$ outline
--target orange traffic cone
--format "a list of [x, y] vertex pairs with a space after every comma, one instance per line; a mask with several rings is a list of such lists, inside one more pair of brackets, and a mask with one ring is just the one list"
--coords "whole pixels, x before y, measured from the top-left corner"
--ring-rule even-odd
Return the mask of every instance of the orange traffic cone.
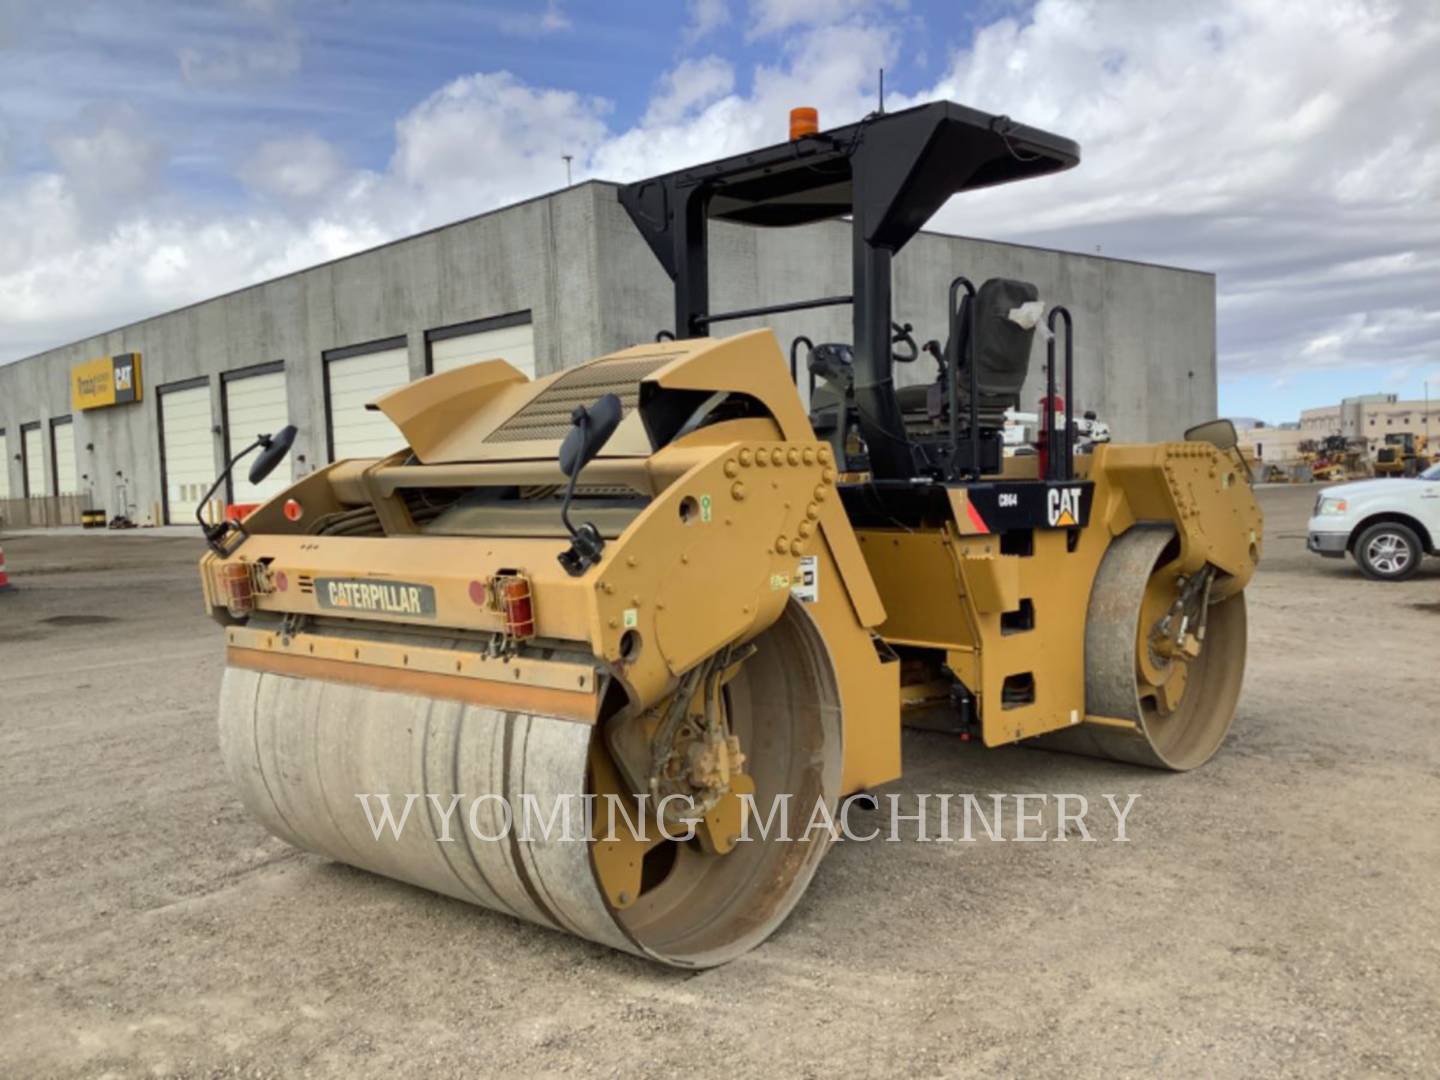
[[0, 548], [0, 592], [13, 590], [14, 586], [10, 583], [6, 569], [3, 548]]

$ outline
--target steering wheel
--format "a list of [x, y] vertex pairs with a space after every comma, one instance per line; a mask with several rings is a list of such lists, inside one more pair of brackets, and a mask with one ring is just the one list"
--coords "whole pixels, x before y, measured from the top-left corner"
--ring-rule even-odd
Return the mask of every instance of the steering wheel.
[[895, 362], [904, 363], [911, 363], [919, 357], [920, 349], [913, 335], [913, 325], [908, 323], [903, 324], [892, 322], [892, 345], [900, 345], [906, 348], [906, 352], [892, 349], [892, 358]]

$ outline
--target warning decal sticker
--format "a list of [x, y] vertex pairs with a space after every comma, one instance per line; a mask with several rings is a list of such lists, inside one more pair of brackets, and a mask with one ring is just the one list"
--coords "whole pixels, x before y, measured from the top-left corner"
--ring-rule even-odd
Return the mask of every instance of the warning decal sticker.
[[799, 568], [791, 588], [792, 596], [805, 603], [815, 603], [818, 599], [818, 556], [811, 555], [802, 557]]

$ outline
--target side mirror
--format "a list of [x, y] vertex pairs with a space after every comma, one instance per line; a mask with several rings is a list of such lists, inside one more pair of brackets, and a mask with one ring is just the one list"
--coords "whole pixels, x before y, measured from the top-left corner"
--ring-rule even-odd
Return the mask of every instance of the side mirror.
[[250, 484], [258, 484], [271, 474], [288, 453], [297, 435], [297, 428], [293, 425], [287, 425], [265, 442], [263, 449], [250, 468], [248, 476]]
[[572, 414], [573, 427], [566, 436], [559, 451], [559, 465], [565, 476], [573, 478], [598, 454], [617, 428], [622, 416], [622, 406], [619, 397], [612, 393], [603, 396], [589, 407], [577, 406]]
[[1217, 419], [1193, 427], [1185, 432], [1184, 437], [1186, 441], [1208, 442], [1220, 450], [1227, 451], [1234, 449], [1239, 443], [1238, 435], [1232, 422], [1228, 419]]
[[600, 559], [606, 543], [594, 523], [586, 522], [577, 527], [570, 520], [569, 509], [574, 496], [579, 473], [599, 452], [617, 428], [622, 416], [622, 404], [614, 393], [604, 395], [589, 407], [577, 406], [572, 413], [573, 428], [565, 437], [559, 453], [559, 464], [562, 471], [569, 479], [561, 509], [561, 519], [572, 539], [571, 546], [556, 557], [569, 576], [580, 577]]

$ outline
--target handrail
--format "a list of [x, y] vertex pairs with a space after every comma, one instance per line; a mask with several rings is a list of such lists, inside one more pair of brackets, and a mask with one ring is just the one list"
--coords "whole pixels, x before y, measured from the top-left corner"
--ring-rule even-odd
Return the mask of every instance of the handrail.
[[[1073, 321], [1068, 309], [1062, 306], [1055, 306], [1046, 320], [1050, 335], [1047, 345], [1047, 472], [1053, 478], [1069, 481], [1074, 479], [1075, 408], [1073, 372]], [[1056, 340], [1057, 316], [1065, 323], [1065, 361], [1064, 400], [1066, 415], [1064, 451], [1058, 459], [1055, 450], [1055, 425], [1054, 416]], [[1063, 463], [1062, 476], [1054, 476], [1056, 465]]]
[[[790, 373], [792, 381], [798, 389], [798, 368], [797, 347], [803, 342], [808, 349], [813, 351], [814, 347], [813, 342], [807, 335], [797, 335], [791, 344], [789, 355]], [[810, 389], [813, 398], [814, 380], [814, 374], [810, 372]]]
[[[977, 289], [967, 277], [960, 275], [953, 279], [949, 287], [950, 341], [954, 342], [955, 352], [947, 378], [947, 388], [951, 446], [950, 470], [954, 469], [959, 450], [958, 379], [962, 351], [959, 336], [963, 308], [957, 307], [958, 292], [963, 287], [967, 294], [967, 300], [974, 301]], [[973, 354], [973, 335], [975, 320], [972, 312], [971, 329], [970, 399], [972, 450], [972, 476], [979, 479], [979, 457], [980, 447], [977, 418], [978, 414], [978, 384]]]

